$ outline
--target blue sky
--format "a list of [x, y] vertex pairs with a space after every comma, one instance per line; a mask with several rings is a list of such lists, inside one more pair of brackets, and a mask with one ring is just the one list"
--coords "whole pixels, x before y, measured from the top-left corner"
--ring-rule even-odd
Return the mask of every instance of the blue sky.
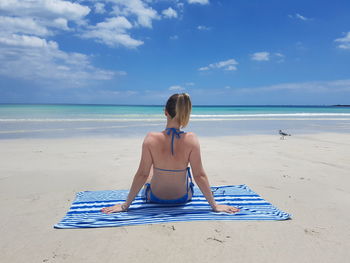
[[0, 0], [0, 103], [59, 103], [162, 104], [170, 94], [180, 92], [189, 92], [194, 104], [255, 105], [259, 104], [296, 105], [350, 104], [350, 2], [346, 0], [325, 1], [236, 0], [105, 0], [101, 1], [25, 0]]

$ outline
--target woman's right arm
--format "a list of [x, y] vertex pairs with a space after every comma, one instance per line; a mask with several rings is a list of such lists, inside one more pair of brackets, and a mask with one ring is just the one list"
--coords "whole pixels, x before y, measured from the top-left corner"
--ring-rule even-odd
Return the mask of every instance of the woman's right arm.
[[151, 136], [147, 135], [142, 145], [142, 152], [141, 159], [138, 170], [135, 175], [126, 201], [122, 204], [117, 204], [113, 206], [109, 207], [105, 207], [101, 209], [102, 212], [107, 214], [115, 212], [119, 212], [126, 211], [129, 207], [135, 198], [137, 194], [145, 183], [150, 173], [151, 167], [153, 162], [152, 157], [150, 150], [150, 137]]
[[234, 213], [240, 211], [236, 207], [225, 205], [218, 205], [215, 200], [211, 190], [208, 178], [204, 170], [201, 159], [200, 146], [197, 138], [193, 133], [193, 145], [189, 160], [192, 170], [193, 177], [196, 183], [208, 202], [212, 208], [216, 212], [221, 212]]

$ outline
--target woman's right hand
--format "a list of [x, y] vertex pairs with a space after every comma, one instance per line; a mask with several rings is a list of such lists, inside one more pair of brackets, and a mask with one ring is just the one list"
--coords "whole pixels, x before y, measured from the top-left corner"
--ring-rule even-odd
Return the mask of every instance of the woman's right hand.
[[109, 207], [105, 207], [101, 209], [101, 212], [108, 214], [116, 212], [122, 212], [127, 210], [127, 207], [126, 209], [125, 204], [116, 204], [116, 205]]
[[216, 206], [212, 209], [216, 212], [224, 212], [232, 214], [241, 211], [237, 208], [232, 206], [226, 205], [214, 205]]

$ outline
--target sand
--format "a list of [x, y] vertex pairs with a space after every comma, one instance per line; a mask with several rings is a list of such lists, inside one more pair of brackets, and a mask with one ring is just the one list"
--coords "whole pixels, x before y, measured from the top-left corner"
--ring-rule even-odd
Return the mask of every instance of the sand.
[[282, 221], [268, 221], [188, 222], [135, 226], [88, 229], [54, 229], [53, 225], [64, 216], [78, 191], [95, 190], [128, 189], [139, 162], [142, 138], [105, 138], [29, 139], [0, 140], [0, 203], [1, 207], [0, 228], [0, 262], [190, 262], [326, 262], [345, 262], [350, 256], [349, 242], [350, 238], [350, 134], [330, 133], [321, 133], [314, 135], [296, 135], [281, 141], [278, 136], [266, 135], [211, 137], [200, 138], [204, 165], [212, 185], [246, 184], [264, 198], [282, 210], [292, 214], [292, 220]]

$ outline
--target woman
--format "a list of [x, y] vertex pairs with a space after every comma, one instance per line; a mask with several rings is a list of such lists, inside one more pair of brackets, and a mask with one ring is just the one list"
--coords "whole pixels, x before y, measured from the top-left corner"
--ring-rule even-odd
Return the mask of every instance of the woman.
[[[195, 134], [191, 132], [184, 132], [179, 130], [188, 124], [192, 106], [189, 94], [183, 93], [173, 95], [168, 99], [165, 109], [165, 115], [167, 119], [166, 129], [161, 132], [150, 132], [145, 138], [142, 147], [142, 155], [138, 170], [135, 175], [126, 201], [122, 204], [117, 204], [111, 207], [105, 207], [101, 211], [107, 214], [117, 212], [127, 211], [132, 202], [140, 190], [145, 184], [144, 195], [146, 202], [150, 202], [167, 204], [184, 203], [190, 200], [193, 194], [193, 185], [190, 170], [188, 164], [191, 166], [194, 180], [214, 211], [219, 212], [235, 213], [240, 210], [234, 207], [226, 205], [220, 205], [216, 203], [212, 194], [207, 176], [202, 166], [199, 142]], [[153, 173], [150, 172], [153, 165]]]

